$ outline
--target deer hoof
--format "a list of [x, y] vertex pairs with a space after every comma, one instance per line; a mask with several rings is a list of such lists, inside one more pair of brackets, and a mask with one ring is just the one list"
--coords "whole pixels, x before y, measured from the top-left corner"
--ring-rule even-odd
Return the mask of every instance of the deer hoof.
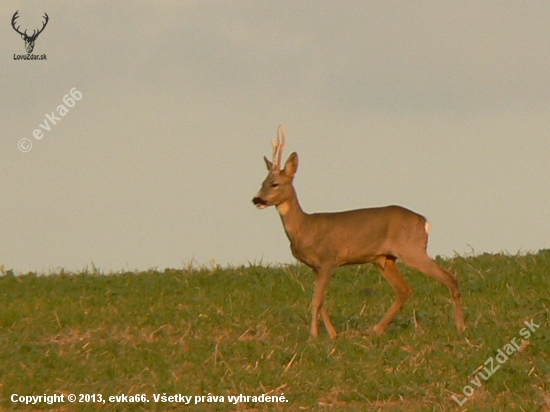
[[378, 324], [372, 328], [372, 334], [377, 335], [375, 336], [380, 336], [384, 333], [385, 329], [385, 327], [383, 327]]

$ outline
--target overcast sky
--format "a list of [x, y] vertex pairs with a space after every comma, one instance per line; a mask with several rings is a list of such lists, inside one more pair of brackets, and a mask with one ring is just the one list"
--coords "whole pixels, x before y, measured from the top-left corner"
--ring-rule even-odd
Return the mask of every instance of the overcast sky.
[[[295, 186], [305, 212], [328, 211], [399, 204], [425, 215], [431, 223], [429, 254], [449, 256], [466, 253], [536, 251], [550, 246], [550, 1], [338, 1], [8, 1], [0, 3], [0, 75], [2, 119], [0, 130], [0, 263], [19, 272], [82, 269], [92, 264], [106, 271], [187, 266], [188, 262], [230, 264], [294, 262], [276, 209], [257, 210], [251, 202], [266, 174], [262, 156], [271, 154], [270, 140], [282, 122], [288, 132], [285, 158], [294, 150], [301, 156]], [[48, 56], [44, 61], [14, 60], [14, 55], [26, 55], [24, 40], [11, 28], [11, 18], [18, 9], [20, 29], [40, 29], [45, 11], [50, 20], [36, 41], [33, 54]], [[58, 107], [73, 87], [83, 96], [63, 117], [58, 114]], [[52, 112], [60, 119], [47, 131], [40, 127]], [[25, 137], [33, 146], [26, 154], [18, 149], [18, 142]], [[35, 129], [43, 130], [41, 140], [32, 136]]]

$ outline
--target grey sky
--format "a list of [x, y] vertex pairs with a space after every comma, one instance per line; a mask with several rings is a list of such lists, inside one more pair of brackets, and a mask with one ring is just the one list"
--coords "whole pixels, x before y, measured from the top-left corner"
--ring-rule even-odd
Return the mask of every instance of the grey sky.
[[[92, 1], [67, 2], [55, 1], [5, 1], [0, 4], [0, 102], [2, 109], [0, 183], [0, 263], [18, 271], [79, 270], [92, 263], [104, 270], [180, 267], [188, 262], [231, 264], [293, 261], [279, 217], [273, 208], [258, 212], [250, 202], [267, 173], [261, 157], [271, 154], [270, 140], [281, 122], [285, 125], [288, 139], [285, 158], [294, 150], [301, 155], [295, 185], [304, 211], [332, 211], [397, 203], [423, 214], [431, 221], [430, 254], [535, 250], [549, 247], [550, 171], [550, 3], [545, 1], [519, 2], [497, 1], [336, 2], [320, 1], [179, 1]], [[24, 42], [9, 23], [17, 9], [22, 27], [39, 28], [44, 11], [51, 19], [36, 41], [34, 54], [47, 54], [47, 61], [15, 61], [13, 54], [25, 54]], [[32, 134], [74, 86], [84, 97], [39, 141]], [[25, 154], [16, 147], [21, 138], [31, 139], [33, 149]]]

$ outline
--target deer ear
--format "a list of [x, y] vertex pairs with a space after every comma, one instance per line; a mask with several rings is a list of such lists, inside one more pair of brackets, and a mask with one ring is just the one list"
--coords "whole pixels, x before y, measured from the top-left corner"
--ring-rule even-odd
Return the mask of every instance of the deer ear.
[[272, 162], [267, 159], [268, 158], [264, 156], [264, 160], [266, 164], [267, 170], [270, 171], [272, 170], [273, 164]]
[[298, 168], [298, 156], [296, 152], [293, 152], [289, 157], [286, 162], [284, 168], [284, 174], [290, 177], [294, 176]]

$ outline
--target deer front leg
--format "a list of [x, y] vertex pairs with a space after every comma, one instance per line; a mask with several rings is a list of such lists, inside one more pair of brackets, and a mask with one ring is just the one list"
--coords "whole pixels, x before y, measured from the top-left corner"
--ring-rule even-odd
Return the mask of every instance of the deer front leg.
[[336, 338], [338, 334], [331, 321], [327, 310], [325, 304], [324, 306], [324, 302], [321, 307], [321, 316], [323, 320], [324, 324], [331, 339], [335, 339]]
[[318, 317], [320, 312], [325, 326], [331, 338], [337, 338], [337, 333], [331, 321], [327, 310], [323, 303], [323, 297], [327, 286], [332, 274], [332, 268], [315, 269], [316, 278], [315, 281], [314, 293], [312, 303], [312, 320], [310, 332], [311, 336], [315, 338], [318, 337]]

